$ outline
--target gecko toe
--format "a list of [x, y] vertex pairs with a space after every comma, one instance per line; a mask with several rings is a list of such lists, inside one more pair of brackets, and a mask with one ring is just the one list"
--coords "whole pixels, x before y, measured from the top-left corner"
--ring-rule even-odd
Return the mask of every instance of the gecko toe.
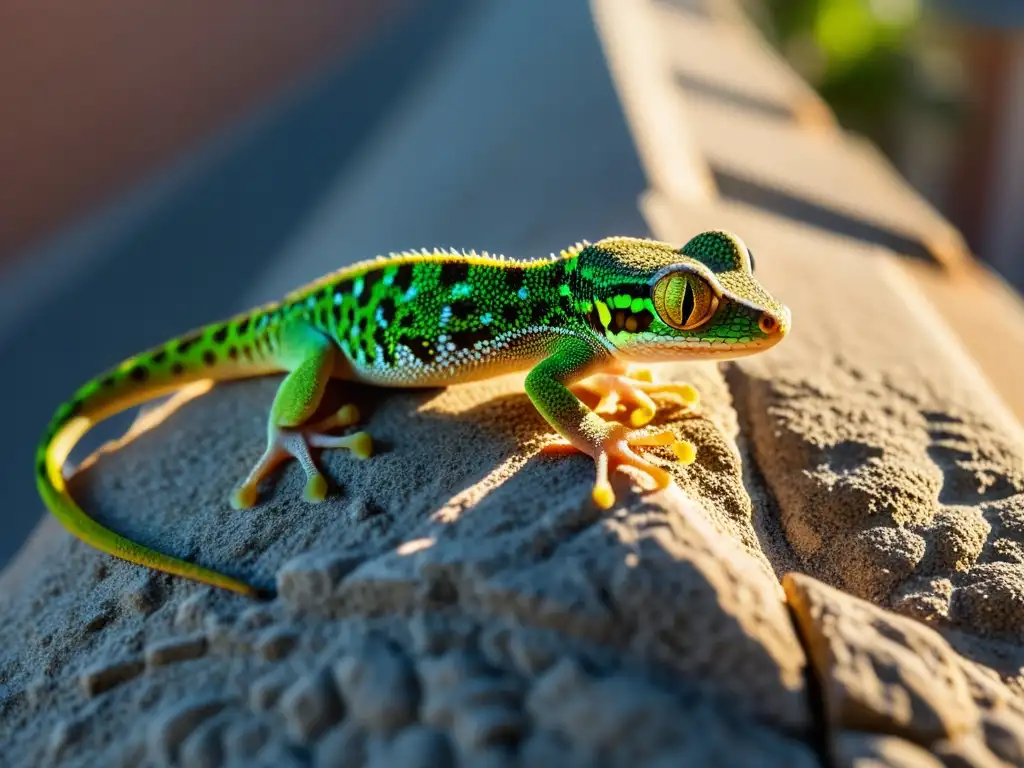
[[258, 491], [256, 487], [245, 485], [241, 485], [232, 493], [230, 501], [231, 506], [236, 510], [242, 510], [250, 508], [255, 505], [258, 499]]
[[697, 450], [695, 445], [689, 441], [675, 441], [670, 447], [679, 462], [684, 465], [690, 465], [695, 461]]
[[594, 485], [592, 492], [592, 497], [594, 502], [600, 509], [607, 510], [611, 508], [615, 502], [615, 496], [613, 490], [608, 482], [599, 482]]
[[641, 427], [651, 422], [655, 415], [654, 409], [644, 406], [642, 406], [632, 411], [630, 415], [630, 423], [635, 427]]
[[317, 473], [307, 479], [303, 494], [304, 500], [310, 503], [318, 503], [322, 502], [326, 499], [328, 492], [328, 483], [322, 474]]

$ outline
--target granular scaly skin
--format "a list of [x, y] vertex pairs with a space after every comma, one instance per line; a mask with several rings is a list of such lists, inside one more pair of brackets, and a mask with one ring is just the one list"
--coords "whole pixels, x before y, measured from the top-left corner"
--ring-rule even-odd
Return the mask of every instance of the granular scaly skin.
[[[576, 245], [549, 259], [525, 262], [482, 254], [441, 251], [404, 252], [337, 271], [286, 296], [283, 300], [198, 329], [131, 358], [82, 386], [54, 415], [36, 454], [37, 485], [47, 506], [73, 534], [105, 552], [147, 566], [247, 594], [257, 592], [244, 582], [135, 544], [92, 521], [68, 495], [61, 471], [73, 444], [91, 426], [106, 417], [200, 379], [227, 380], [286, 371], [269, 415], [267, 451], [231, 497], [235, 507], [256, 503], [258, 482], [285, 458], [296, 457], [307, 474], [305, 498], [313, 503], [324, 499], [328, 485], [310, 457], [308, 448], [346, 448], [362, 459], [372, 454], [372, 440], [364, 431], [337, 437], [327, 431], [358, 423], [359, 413], [349, 404], [328, 419], [311, 425], [328, 379], [355, 380], [388, 387], [439, 386], [529, 369], [525, 389], [540, 413], [565, 440], [548, 447], [548, 452], [582, 451], [596, 459], [597, 477], [592, 496], [605, 509], [615, 503], [607, 473], [624, 464], [640, 469], [660, 488], [672, 482], [668, 474], [632, 450], [634, 446], [669, 445], [683, 462], [693, 461], [694, 446], [677, 441], [671, 432], [643, 429], [655, 415], [650, 393], [674, 393], [693, 405], [698, 396], [687, 384], [655, 384], [644, 371], [627, 375], [629, 362], [738, 357], [770, 348], [789, 332], [790, 313], [755, 280], [751, 253], [734, 234], [703, 232], [681, 248], [650, 240], [616, 237]], [[618, 401], [627, 407], [630, 426], [598, 416]], [[576, 395], [583, 389], [602, 396], [602, 404], [592, 411]]]

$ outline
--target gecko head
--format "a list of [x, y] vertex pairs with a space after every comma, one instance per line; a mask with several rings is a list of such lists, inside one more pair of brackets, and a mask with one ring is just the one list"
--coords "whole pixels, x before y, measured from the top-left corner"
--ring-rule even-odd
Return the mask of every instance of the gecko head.
[[646, 361], [699, 358], [726, 359], [752, 354], [772, 347], [784, 338], [792, 325], [789, 309], [768, 293], [754, 277], [754, 256], [740, 238], [725, 231], [709, 231], [696, 235], [681, 248], [652, 240], [618, 237], [604, 239], [580, 252], [578, 290], [591, 296], [579, 298], [592, 302], [588, 317], [591, 326], [613, 346], [617, 355], [629, 360]]

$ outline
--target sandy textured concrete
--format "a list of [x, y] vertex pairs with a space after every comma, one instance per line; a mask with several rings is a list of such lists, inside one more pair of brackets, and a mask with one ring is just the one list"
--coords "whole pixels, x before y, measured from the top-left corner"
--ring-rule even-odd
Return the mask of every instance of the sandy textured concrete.
[[[719, 765], [756, 764], [766, 748], [777, 764], [814, 764], [814, 751], [798, 738], [811, 728], [802, 652], [766, 555], [757, 542], [742, 481], [726, 387], [714, 368], [681, 367], [664, 373], [694, 381], [706, 396], [702, 416], [688, 417], [666, 400], [665, 415], [680, 435], [703, 445], [699, 462], [687, 471], [672, 463], [680, 488], [657, 496], [638, 496], [621, 477], [622, 504], [608, 516], [589, 503], [590, 460], [536, 457], [549, 432], [512, 376], [481, 386], [380, 397], [367, 390], [359, 393], [382, 454], [364, 463], [337, 451], [321, 458], [337, 490], [325, 505], [301, 502], [302, 473], [293, 465], [266, 489], [267, 501], [247, 513], [230, 510], [226, 493], [258, 449], [275, 381], [224, 386], [152, 417], [155, 425], [107, 453], [75, 477], [72, 491], [100, 520], [131, 536], [278, 589], [278, 599], [264, 606], [112, 560], [46, 526], [3, 577], [1, 646], [22, 648], [5, 659], [2, 737], [21, 760], [36, 760], [45, 749], [92, 760], [98, 750], [110, 764], [194, 749], [212, 757], [248, 754], [226, 734], [257, 728], [273, 750], [289, 745], [306, 757], [342, 735], [326, 732], [338, 723], [369, 750], [398, 749], [405, 740], [429, 739], [471, 761], [482, 751], [558, 754], [586, 763], [595, 750], [613, 749], [616, 764], [656, 755], [725, 757], [725, 745], [736, 739], [737, 756]], [[63, 564], [40, 570], [38, 561]]]

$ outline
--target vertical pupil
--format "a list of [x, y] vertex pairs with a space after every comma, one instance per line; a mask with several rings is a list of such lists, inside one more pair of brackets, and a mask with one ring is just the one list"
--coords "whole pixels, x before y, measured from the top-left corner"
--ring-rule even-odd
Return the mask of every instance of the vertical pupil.
[[695, 306], [695, 299], [691, 282], [687, 279], [686, 281], [682, 306], [682, 321], [684, 325], [688, 322]]

